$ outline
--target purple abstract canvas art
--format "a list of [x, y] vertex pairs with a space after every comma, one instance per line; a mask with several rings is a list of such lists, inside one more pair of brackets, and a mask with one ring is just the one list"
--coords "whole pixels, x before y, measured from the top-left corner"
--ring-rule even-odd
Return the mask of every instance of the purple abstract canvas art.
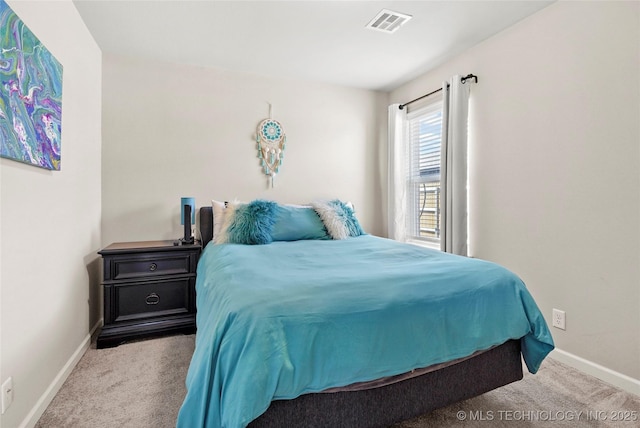
[[61, 157], [62, 76], [63, 67], [11, 9], [4, 0], [0, 0], [0, 156], [51, 170], [60, 170]]

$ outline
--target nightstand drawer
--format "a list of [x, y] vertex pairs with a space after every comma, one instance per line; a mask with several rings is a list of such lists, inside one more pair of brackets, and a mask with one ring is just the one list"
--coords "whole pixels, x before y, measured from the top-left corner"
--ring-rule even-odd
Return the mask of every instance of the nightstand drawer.
[[192, 311], [193, 304], [191, 296], [192, 283], [194, 278], [188, 278], [159, 280], [151, 282], [137, 282], [112, 285], [115, 304], [113, 308], [115, 311], [113, 321], [118, 322], [151, 317], [182, 314], [186, 314]]
[[184, 252], [173, 252], [159, 253], [148, 255], [142, 255], [111, 257], [107, 259], [108, 266], [105, 266], [105, 272], [108, 271], [111, 276], [107, 279], [116, 280], [138, 278], [142, 277], [166, 275], [187, 274], [194, 270], [191, 269], [193, 254]]

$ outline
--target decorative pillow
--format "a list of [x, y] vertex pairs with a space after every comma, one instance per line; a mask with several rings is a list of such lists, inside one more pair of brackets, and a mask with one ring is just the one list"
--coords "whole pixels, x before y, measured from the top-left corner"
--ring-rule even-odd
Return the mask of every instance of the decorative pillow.
[[256, 245], [267, 244], [273, 241], [271, 235], [275, 221], [275, 216], [277, 205], [275, 202], [262, 200], [255, 200], [247, 204], [227, 204], [224, 222], [217, 243], [231, 243], [251, 245]]
[[319, 240], [327, 239], [331, 239], [322, 221], [314, 209], [310, 206], [278, 205], [276, 211], [275, 222], [272, 233], [272, 237], [273, 241]]
[[352, 209], [346, 204], [337, 199], [329, 201], [318, 201], [311, 203], [314, 209], [320, 217], [332, 239], [345, 239], [349, 237], [358, 236], [365, 234], [358, 221]]

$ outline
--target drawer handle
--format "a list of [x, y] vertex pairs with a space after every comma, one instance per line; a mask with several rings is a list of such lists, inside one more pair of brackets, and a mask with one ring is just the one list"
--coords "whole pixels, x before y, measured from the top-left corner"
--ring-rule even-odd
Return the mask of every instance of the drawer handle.
[[159, 296], [155, 293], [152, 293], [148, 295], [145, 300], [147, 305], [156, 305], [158, 304], [160, 300]]
[[154, 271], [157, 269], [157, 264], [155, 263], [151, 263], [150, 267], [149, 265], [149, 270], [153, 272]]

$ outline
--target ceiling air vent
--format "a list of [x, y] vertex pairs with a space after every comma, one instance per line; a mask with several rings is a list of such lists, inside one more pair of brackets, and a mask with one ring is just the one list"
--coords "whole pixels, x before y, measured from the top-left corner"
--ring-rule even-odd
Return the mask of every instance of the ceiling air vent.
[[383, 9], [367, 24], [366, 28], [368, 28], [388, 33], [393, 33], [401, 26], [407, 22], [412, 16], [389, 10]]

